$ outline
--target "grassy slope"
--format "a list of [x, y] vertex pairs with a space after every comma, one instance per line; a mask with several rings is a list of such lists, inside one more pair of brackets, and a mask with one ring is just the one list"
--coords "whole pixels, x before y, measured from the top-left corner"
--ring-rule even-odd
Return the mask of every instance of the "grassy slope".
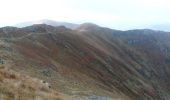
[[49, 89], [45, 84], [41, 83], [41, 81], [37, 79], [29, 77], [25, 75], [22, 75], [10, 70], [4, 69], [0, 69], [0, 99], [3, 100], [15, 100], [13, 99], [20, 100], [52, 100], [62, 100], [59, 95], [59, 94]]

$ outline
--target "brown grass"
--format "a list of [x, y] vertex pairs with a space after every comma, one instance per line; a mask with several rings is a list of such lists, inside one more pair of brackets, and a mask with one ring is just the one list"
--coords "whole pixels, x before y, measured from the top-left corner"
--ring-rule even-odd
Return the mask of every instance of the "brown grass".
[[59, 96], [58, 93], [50, 89], [45, 85], [38, 79], [32, 78], [25, 75], [21, 75], [13, 71], [4, 69], [0, 69], [0, 100], [63, 100], [62, 97]]

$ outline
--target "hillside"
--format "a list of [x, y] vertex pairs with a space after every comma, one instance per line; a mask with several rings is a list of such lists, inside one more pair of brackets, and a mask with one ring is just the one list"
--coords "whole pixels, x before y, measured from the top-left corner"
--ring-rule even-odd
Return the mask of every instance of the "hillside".
[[64, 26], [59, 27], [55, 27], [43, 24], [39, 24], [22, 28], [6, 27], [0, 29], [0, 47], [1, 57], [0, 61], [2, 65], [21, 74], [24, 74], [44, 80], [50, 84], [51, 88], [63, 94], [79, 99], [87, 100], [94, 96], [100, 98], [128, 100], [167, 100], [170, 96], [170, 83], [169, 78], [170, 74], [170, 70], [169, 66], [170, 62], [170, 45], [169, 43], [170, 33], [150, 30], [138, 30], [120, 31], [102, 27], [89, 23], [85, 23], [73, 30], [65, 28]]

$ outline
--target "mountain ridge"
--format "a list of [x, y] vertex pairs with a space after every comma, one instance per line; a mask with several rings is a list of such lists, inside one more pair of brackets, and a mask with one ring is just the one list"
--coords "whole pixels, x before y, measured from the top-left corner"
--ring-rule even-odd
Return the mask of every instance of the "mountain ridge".
[[[50, 25], [55, 27], [60, 26], [65, 26], [67, 28], [73, 29], [77, 29], [79, 27], [84, 25], [84, 26], [88, 24], [90, 24], [87, 26], [98, 26], [98, 25], [88, 22], [80, 24], [76, 24], [67, 22], [57, 21], [47, 19], [43, 19], [41, 20], [29, 21], [21, 23], [18, 23], [12, 26], [20, 28], [30, 26], [36, 24], [43, 24]], [[154, 25], [146, 26], [143, 28], [141, 28], [141, 30], [144, 29], [148, 29], [158, 31], [164, 31], [169, 32], [168, 26], [169, 27], [170, 25], [168, 24], [156, 24]], [[131, 30], [135, 30], [135, 28], [133, 29], [127, 29], [124, 31]]]

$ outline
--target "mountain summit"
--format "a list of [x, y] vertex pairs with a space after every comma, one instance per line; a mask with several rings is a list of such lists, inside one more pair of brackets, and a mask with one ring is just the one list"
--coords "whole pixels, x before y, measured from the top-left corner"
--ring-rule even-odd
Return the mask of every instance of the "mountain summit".
[[19, 27], [23, 27], [30, 26], [36, 24], [43, 24], [50, 25], [55, 27], [60, 26], [64, 26], [68, 28], [73, 29], [77, 27], [78, 25], [79, 24], [75, 24], [66, 22], [59, 22], [51, 20], [45, 19], [42, 20], [32, 21], [27, 22], [19, 23], [13, 26]]

